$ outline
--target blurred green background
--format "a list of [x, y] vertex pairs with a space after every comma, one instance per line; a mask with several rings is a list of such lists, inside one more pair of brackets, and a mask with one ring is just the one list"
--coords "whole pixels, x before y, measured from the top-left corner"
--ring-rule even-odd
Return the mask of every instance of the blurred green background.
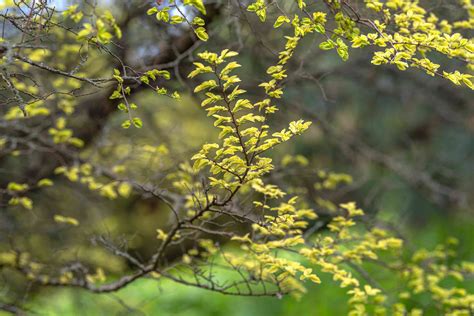
[[[376, 67], [370, 64], [370, 51], [351, 51], [350, 61], [342, 62], [336, 54], [319, 50], [313, 37], [303, 42], [289, 68], [284, 97], [278, 105], [280, 110], [272, 123], [276, 129], [285, 127], [290, 120], [303, 118], [314, 122], [308, 133], [271, 154], [278, 165], [286, 154], [305, 155], [309, 160], [309, 169], [334, 171], [350, 174], [355, 182], [324, 196], [337, 203], [354, 200], [370, 215], [389, 222], [406, 237], [408, 246], [432, 248], [452, 236], [459, 239], [459, 259], [474, 260], [474, 136], [474, 98], [472, 92], [452, 86], [446, 82], [415, 71], [401, 72], [390, 67]], [[74, 255], [88, 262], [106, 267], [107, 275], [113, 276], [128, 269], [123, 261], [111, 257], [106, 251], [91, 247], [89, 237], [95, 234], [108, 234], [128, 240], [131, 249], [145, 258], [153, 251], [156, 229], [167, 225], [168, 215], [161, 204], [155, 200], [134, 195], [128, 199], [106, 201], [82, 187], [58, 177], [54, 188], [42, 190], [32, 197], [36, 206], [33, 213], [6, 210], [0, 214], [0, 251], [8, 248], [11, 234], [20, 231], [25, 233], [15, 237], [15, 242], [44, 260], [68, 260]], [[322, 285], [308, 287], [308, 293], [302, 297], [264, 298], [230, 297], [165, 281], [141, 280], [116, 293], [96, 295], [78, 289], [32, 288], [14, 274], [3, 273], [0, 282], [0, 297], [19, 302], [27, 302], [26, 306], [40, 315], [220, 315], [224, 316], [257, 315], [346, 315], [345, 292], [322, 274]], [[169, 171], [186, 162], [201, 145], [217, 135], [212, 123], [190, 92], [195, 82], [176, 80], [169, 82], [169, 87], [180, 90], [184, 100], [178, 102], [141, 91], [133, 94], [133, 101], [139, 104], [138, 116], [143, 118], [145, 128], [125, 130], [120, 128], [124, 113], [114, 113], [107, 117], [82, 154], [103, 165], [114, 165], [118, 161], [127, 163], [134, 179], [160, 183]], [[254, 16], [248, 16], [249, 21], [259, 26], [257, 30], [244, 23], [240, 23], [240, 35], [236, 33], [232, 12], [225, 12], [211, 24], [213, 40], [196, 51], [207, 49], [217, 51], [228, 46], [240, 51], [239, 61], [243, 66], [238, 72], [250, 97], [255, 100], [263, 95], [258, 85], [265, 77], [265, 69], [276, 60], [271, 50], [278, 51], [282, 45], [280, 30], [272, 30], [271, 24], [259, 25]], [[127, 63], [137, 68], [155, 52], [154, 48], [170, 40], [180, 30], [159, 28], [144, 18], [126, 19], [127, 10], [119, 9], [127, 23], [123, 28]], [[309, 176], [295, 177], [282, 171], [281, 177], [274, 180], [288, 187], [298, 187], [312, 203], [317, 212], [324, 211], [315, 201], [319, 197]], [[129, 156], [143, 144], [164, 145], [170, 150], [168, 156], [155, 161], [144, 153]], [[5, 158], [0, 159], [0, 170], [20, 172], [31, 162], [31, 156], [24, 160]], [[81, 221], [79, 228], [60, 227], [51, 220], [58, 211]], [[172, 76], [186, 78], [192, 58], [185, 58]], [[109, 61], [102, 56], [93, 60], [99, 70], [112, 68]], [[83, 126], [91, 120], [80, 111], [75, 126]], [[436, 9], [441, 16], [449, 17], [453, 12]]]

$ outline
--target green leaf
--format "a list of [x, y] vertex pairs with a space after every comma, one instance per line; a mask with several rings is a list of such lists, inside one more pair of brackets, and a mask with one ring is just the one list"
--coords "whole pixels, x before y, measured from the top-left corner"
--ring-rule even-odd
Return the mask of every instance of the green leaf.
[[203, 27], [199, 27], [194, 30], [194, 31], [196, 35], [199, 39], [203, 41], [207, 41], [209, 39], [209, 35], [207, 33], [205, 28]]
[[199, 10], [202, 14], [206, 15], [206, 9], [204, 5], [202, 0], [184, 0], [183, 3], [184, 5], [188, 5], [193, 6]]
[[115, 99], [122, 98], [122, 94], [119, 92], [121, 91], [115, 90], [109, 98], [110, 99]]
[[146, 76], [141, 76], [140, 79], [140, 81], [146, 84], [149, 84], [149, 78]]
[[214, 88], [217, 87], [217, 84], [215, 80], [208, 80], [203, 82], [194, 89], [195, 94], [196, 93], [206, 89], [209, 90]]
[[203, 26], [205, 25], [205, 21], [200, 17], [195, 17], [192, 22], [193, 25]]
[[46, 187], [51, 186], [53, 185], [53, 181], [47, 178], [44, 178], [37, 182], [38, 187]]
[[153, 7], [147, 10], [147, 15], [152, 15], [158, 12], [158, 9], [155, 7]]
[[142, 120], [140, 118], [136, 117], [134, 118], [133, 119], [133, 125], [137, 128], [142, 128], [143, 124]]
[[320, 49], [325, 50], [330, 50], [334, 48], [335, 46], [333, 41], [332, 40], [329, 40], [322, 42], [319, 46]]
[[130, 120], [125, 120], [127, 121], [124, 121], [121, 125], [122, 128], [127, 129], [131, 126], [131, 124]]
[[119, 105], [117, 106], [120, 111], [123, 111], [128, 112], [128, 110], [125, 104], [123, 103], [119, 103], [121, 104], [117, 104]]
[[289, 23], [290, 21], [290, 19], [285, 16], [281, 15], [283, 16], [279, 16], [275, 22], [273, 26], [274, 28], [278, 28], [279, 27], [284, 23]]
[[172, 24], [179, 24], [183, 22], [184, 22], [185, 19], [181, 16], [172, 16], [170, 22]]

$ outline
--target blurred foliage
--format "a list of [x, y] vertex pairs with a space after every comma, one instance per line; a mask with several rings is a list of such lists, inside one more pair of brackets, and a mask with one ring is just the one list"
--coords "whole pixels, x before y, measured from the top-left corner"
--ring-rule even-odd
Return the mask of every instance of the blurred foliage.
[[[271, 298], [233, 297], [181, 285], [164, 280], [158, 282], [154, 280], [142, 280], [114, 294], [104, 294], [99, 296], [85, 292], [66, 289], [48, 289], [33, 297], [30, 307], [34, 310], [40, 307], [42, 315], [74, 315], [80, 310], [87, 310], [87, 315], [147, 315], [180, 316], [236, 316], [259, 315], [287, 316], [298, 315], [343, 315], [348, 313], [348, 307], [344, 304], [346, 291], [336, 286], [327, 275], [321, 274], [324, 287], [316, 285], [309, 286], [307, 294], [301, 299], [288, 296], [278, 300]], [[409, 230], [405, 231], [412, 242], [411, 246], [430, 248], [454, 235], [460, 239], [460, 259], [474, 260], [474, 236], [472, 232], [472, 220], [456, 216], [447, 223], [443, 215], [430, 217], [427, 225], [418, 230]], [[436, 311], [428, 312], [424, 315], [438, 315]], [[467, 290], [474, 290], [474, 282], [471, 283]], [[396, 215], [392, 212], [388, 212], [394, 221]]]
[[[336, 203], [351, 200], [359, 201], [367, 214], [376, 215], [404, 237], [409, 249], [432, 248], [453, 236], [459, 239], [459, 259], [474, 261], [474, 213], [472, 207], [474, 200], [474, 99], [471, 91], [457, 88], [438, 78], [432, 78], [413, 70], [402, 72], [390, 67], [374, 67], [366, 51], [354, 50], [346, 63], [336, 54], [318, 50], [314, 39], [304, 39], [290, 64], [279, 112], [269, 122], [277, 128], [284, 128], [287, 122], [302, 117], [315, 123], [307, 133], [268, 154], [277, 162], [277, 169], [270, 179], [292, 194], [305, 194], [314, 208], [325, 216], [326, 207], [317, 203], [321, 195]], [[33, 210], [1, 209], [0, 251], [10, 248], [10, 236], [15, 235], [15, 245], [29, 250], [33, 256], [45, 262], [79, 260], [92, 266], [106, 266], [106, 273], [113, 278], [130, 269], [128, 263], [91, 243], [98, 236], [106, 236], [123, 243], [140, 257], [149, 257], [155, 250], [156, 228], [168, 228], [173, 220], [165, 206], [149, 194], [144, 197], [132, 192], [116, 200], [107, 200], [60, 177], [54, 176], [55, 186], [30, 194], [36, 205]], [[206, 142], [216, 138], [217, 133], [192, 91], [193, 81], [183, 79], [189, 70], [193, 57], [177, 55], [187, 62], [170, 67], [174, 80], [163, 84], [170, 91], [181, 90], [181, 102], [148, 90], [135, 93], [129, 99], [140, 107], [134, 112], [146, 128], [121, 129], [125, 113], [110, 110], [110, 115], [96, 123], [85, 106], [97, 100], [84, 102], [71, 126], [79, 131], [98, 129], [94, 135], [87, 135], [87, 145], [79, 154], [102, 166], [127, 167], [126, 177], [144, 183], [165, 183], [170, 172], [189, 168], [188, 158]], [[4, 273], [0, 282], [0, 298], [27, 301], [26, 307], [45, 315], [76, 315], [81, 311], [94, 315], [340, 315], [348, 313], [346, 290], [338, 288], [327, 275], [320, 274], [324, 286], [308, 285], [308, 293], [303, 298], [251, 298], [226, 296], [165, 281], [141, 280], [114, 294], [95, 295], [79, 290], [31, 287], [14, 274]], [[254, 97], [262, 97], [262, 92], [256, 89], [281, 43], [281, 33], [258, 21], [253, 14], [244, 13], [245, 23], [228, 12], [210, 23], [212, 43], [201, 43], [198, 51], [228, 47], [243, 48], [240, 55], [242, 86]], [[149, 62], [184, 30], [176, 26], [168, 29], [135, 17], [127, 21], [124, 43], [128, 50], [122, 59], [137, 66]], [[1, 156], [1, 183], [24, 173], [38, 177], [51, 158], [41, 160], [32, 155], [21, 162], [14, 156]], [[315, 173], [328, 170], [350, 174], [355, 181], [330, 192], [317, 191], [314, 184]], [[93, 75], [110, 72], [113, 62], [93, 51], [84, 71]], [[305, 155], [309, 167], [299, 170], [283, 163], [288, 155]], [[444, 18], [457, 18], [457, 10], [445, 10], [452, 5], [447, 3], [431, 9]], [[107, 2], [120, 23], [126, 15], [121, 3]], [[68, 225], [55, 219], [57, 213], [79, 220], [80, 226]], [[367, 266], [366, 270], [388, 283], [389, 277]], [[455, 60], [448, 60], [447, 65], [450, 69], [460, 64]], [[438, 315], [426, 305], [426, 315]], [[474, 290], [473, 280], [468, 280], [468, 290]], [[79, 55], [72, 54], [68, 57], [75, 62]], [[160, 39], [158, 45], [150, 34]]]

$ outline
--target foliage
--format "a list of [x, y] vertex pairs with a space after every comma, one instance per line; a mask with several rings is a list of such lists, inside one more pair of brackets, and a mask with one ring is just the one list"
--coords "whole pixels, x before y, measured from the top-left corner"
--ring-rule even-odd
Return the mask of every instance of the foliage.
[[[448, 315], [470, 315], [474, 305], [474, 295], [466, 291], [466, 282], [474, 272], [474, 263], [456, 259], [456, 238], [430, 249], [409, 249], [400, 235], [364, 212], [355, 202], [339, 203], [320, 197], [317, 203], [327, 211], [324, 215], [314, 211], [310, 198], [290, 192], [271, 180], [276, 167], [271, 152], [309, 130], [312, 122], [299, 119], [287, 123], [287, 127], [279, 129], [273, 121], [288, 78], [287, 68], [301, 42], [309, 36], [316, 36], [321, 50], [333, 50], [344, 62], [350, 59], [350, 48], [373, 50], [372, 65], [394, 64], [401, 71], [416, 67], [431, 76], [438, 76], [468, 89], [473, 89], [474, 42], [461, 33], [472, 29], [474, 10], [469, 0], [463, 0], [459, 9], [467, 15], [455, 21], [442, 20], [413, 0], [365, 1], [365, 9], [359, 10], [349, 1], [325, 0], [325, 11], [315, 10], [309, 1], [298, 0], [290, 5], [258, 0], [252, 3], [238, 2], [265, 23], [275, 11], [278, 16], [271, 23], [277, 30], [283, 47], [266, 70], [267, 80], [259, 84], [261, 97], [256, 98], [241, 87], [247, 82], [237, 74], [239, 53], [229, 48], [204, 50], [196, 54], [188, 79], [200, 78], [192, 93], [202, 99], [201, 106], [211, 119], [219, 134], [179, 165], [166, 146], [138, 142], [130, 149], [125, 143], [117, 151], [124, 159], [109, 162], [96, 159], [87, 149], [87, 140], [76, 134], [72, 125], [77, 123], [79, 96], [103, 91], [125, 117], [119, 125], [126, 130], [147, 128], [146, 122], [134, 113], [141, 107], [130, 99], [133, 89], [146, 89], [159, 96], [180, 101], [180, 93], [167, 83], [172, 77], [168, 70], [157, 67], [141, 70], [131, 69], [117, 53], [123, 34], [118, 21], [110, 11], [88, 4], [71, 6], [58, 14], [44, 2], [5, 3], [12, 11], [2, 11], [1, 16], [19, 30], [1, 39], [3, 88], [9, 96], [1, 127], [15, 131], [15, 135], [2, 138], [0, 149], [18, 160], [39, 146], [48, 154], [62, 156], [51, 175], [8, 181], [0, 191], [7, 208], [17, 212], [35, 209], [34, 192], [66, 185], [63, 178], [109, 200], [126, 199], [135, 194], [151, 195], [167, 206], [169, 227], [156, 226], [156, 240], [148, 240], [155, 250], [147, 259], [137, 258], [123, 246], [103, 236], [94, 239], [95, 246], [102, 247], [130, 266], [130, 271], [113, 274], [109, 266], [65, 257], [59, 266], [16, 246], [0, 252], [0, 268], [17, 272], [34, 285], [48, 287], [76, 287], [97, 293], [114, 292], [141, 279], [163, 279], [229, 295], [281, 297], [288, 294], [301, 298], [308, 284], [322, 284], [320, 275], [327, 275], [346, 292], [351, 315], [422, 315], [424, 308]], [[153, 5], [141, 18], [191, 29], [197, 43], [210, 41], [206, 19], [209, 9], [203, 0], [184, 1]], [[333, 190], [353, 179], [344, 174], [320, 171], [312, 183], [317, 190]], [[151, 157], [161, 162], [156, 168], [166, 175], [149, 186], [137, 170]], [[55, 213], [51, 220], [67, 229], [79, 229], [83, 224], [72, 215]], [[117, 59], [119, 65], [98, 70], [94, 59]], [[308, 162], [305, 157], [289, 155], [282, 164], [296, 164], [303, 168]], [[387, 270], [382, 281], [366, 271]], [[82, 58], [77, 68], [69, 69], [67, 65], [76, 58]], [[463, 64], [452, 70], [448, 68], [450, 58]]]

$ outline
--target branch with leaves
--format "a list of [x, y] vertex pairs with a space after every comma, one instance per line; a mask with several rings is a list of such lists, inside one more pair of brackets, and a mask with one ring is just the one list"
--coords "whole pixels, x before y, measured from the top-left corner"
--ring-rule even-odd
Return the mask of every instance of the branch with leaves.
[[[72, 5], [61, 13], [43, 2], [8, 2], [1, 7], [4, 29], [0, 44], [2, 54], [1, 91], [5, 95], [1, 122], [0, 155], [20, 161], [27, 154], [40, 152], [55, 158], [52, 177], [12, 177], [0, 190], [0, 207], [11, 212], [36, 211], [34, 192], [73, 185], [76, 192], [86, 192], [109, 202], [134, 198], [159, 200], [167, 214], [168, 225], [156, 225], [155, 239], [147, 240], [153, 250], [145, 256], [134, 256], [128, 244], [103, 235], [92, 237], [93, 245], [129, 267], [109, 274], [110, 267], [72, 256], [49, 262], [43, 257], [15, 245], [0, 252], [0, 270], [17, 272], [27, 281], [39, 286], [80, 288], [95, 293], [115, 292], [144, 278], [163, 279], [228, 295], [263, 296], [304, 295], [308, 283], [321, 284], [321, 274], [328, 274], [338, 286], [347, 290], [347, 301], [353, 315], [420, 315], [427, 299], [441, 314], [468, 315], [473, 312], [474, 296], [465, 289], [466, 280], [474, 273], [474, 263], [455, 260], [455, 238], [433, 249], [408, 249], [402, 237], [360, 209], [355, 202], [336, 203], [318, 196], [315, 203], [327, 212], [316, 211], [313, 198], [283, 188], [271, 180], [277, 168], [273, 153], [309, 130], [312, 122], [299, 119], [285, 122], [285, 128], [279, 128], [275, 122], [288, 82], [288, 68], [302, 42], [315, 36], [321, 50], [334, 50], [343, 61], [350, 59], [350, 48], [373, 49], [372, 65], [395, 65], [401, 72], [413, 67], [472, 90], [473, 41], [459, 32], [472, 29], [472, 4], [468, 0], [461, 3], [469, 18], [451, 22], [441, 20], [414, 1], [365, 1], [363, 10], [350, 1], [328, 0], [321, 7], [309, 1], [237, 1], [236, 5], [256, 14], [262, 24], [274, 16], [273, 25], [283, 48], [277, 52], [275, 63], [265, 69], [266, 82], [249, 84], [237, 74], [239, 52], [230, 48], [195, 51], [202, 42], [212, 43], [207, 16], [209, 6], [201, 0], [185, 0], [153, 5], [137, 17], [167, 28], [169, 34], [180, 33], [187, 39], [192, 35], [195, 42], [176, 52], [174, 61], [167, 61], [181, 77], [180, 63], [185, 57], [193, 67], [187, 79], [201, 78], [190, 95], [201, 100], [201, 107], [213, 121], [217, 134], [193, 154], [179, 161], [165, 144], [143, 143], [139, 137], [129, 144], [92, 146], [75, 132], [74, 126], [88, 124], [78, 114], [78, 99], [93, 95], [118, 108], [119, 132], [130, 133], [148, 129], [145, 120], [134, 113], [142, 110], [135, 100], [138, 91], [150, 91], [153, 98], [177, 102], [182, 99], [169, 70], [146, 65], [137, 68], [127, 64], [121, 21], [112, 12], [88, 3]], [[333, 190], [352, 181], [349, 175], [319, 171], [313, 180], [315, 189]], [[84, 233], [81, 221], [67, 214], [57, 213], [51, 218], [55, 225]], [[368, 272], [368, 266], [401, 283], [397, 288], [388, 288]], [[433, 56], [460, 61], [462, 69], [450, 71], [438, 64]], [[289, 156], [287, 163], [307, 165], [307, 158]], [[260, 92], [253, 94], [243, 89], [244, 84]], [[6, 304], [0, 308], [13, 310], [17, 308]], [[383, 159], [369, 151], [372, 159]]]

